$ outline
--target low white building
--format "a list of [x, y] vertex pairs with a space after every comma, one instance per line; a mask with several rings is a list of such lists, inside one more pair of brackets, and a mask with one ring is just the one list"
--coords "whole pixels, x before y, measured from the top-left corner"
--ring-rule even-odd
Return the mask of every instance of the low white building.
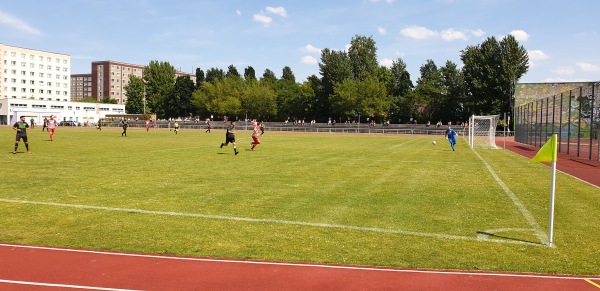
[[125, 105], [114, 104], [61, 101], [38, 100], [30, 98], [0, 98], [0, 125], [11, 125], [18, 121], [21, 116], [26, 116], [26, 121], [30, 122], [32, 118], [36, 125], [42, 125], [44, 119], [52, 115], [59, 121], [68, 121], [77, 123], [78, 125], [93, 124], [107, 115], [125, 114]]

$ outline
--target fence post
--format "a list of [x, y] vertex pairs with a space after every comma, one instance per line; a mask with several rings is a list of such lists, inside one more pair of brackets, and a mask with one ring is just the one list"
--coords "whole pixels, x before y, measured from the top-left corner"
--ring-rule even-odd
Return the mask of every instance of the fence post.
[[581, 128], [582, 108], [582, 104], [583, 94], [582, 87], [580, 87], [579, 98], [578, 118], [578, 123], [577, 142], [577, 157], [580, 157], [581, 137]]

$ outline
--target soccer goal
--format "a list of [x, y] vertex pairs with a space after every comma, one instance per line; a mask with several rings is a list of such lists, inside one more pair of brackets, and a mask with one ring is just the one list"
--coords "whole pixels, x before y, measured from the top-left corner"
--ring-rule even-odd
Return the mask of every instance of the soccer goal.
[[495, 139], [496, 133], [496, 129], [499, 119], [499, 115], [481, 116], [476, 116], [474, 115], [469, 118], [469, 124], [468, 141], [471, 148], [499, 149], [496, 145]]

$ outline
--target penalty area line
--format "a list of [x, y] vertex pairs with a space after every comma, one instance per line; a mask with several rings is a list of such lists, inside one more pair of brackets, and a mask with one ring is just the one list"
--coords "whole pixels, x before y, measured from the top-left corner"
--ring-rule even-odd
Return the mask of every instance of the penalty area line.
[[434, 233], [418, 232], [412, 231], [356, 226], [322, 223], [258, 218], [253, 218], [230, 216], [175, 212], [157, 211], [138, 209], [85, 205], [35, 201], [8, 199], [0, 199], [0, 202], [61, 207], [81, 209], [88, 209], [118, 212], [136, 213], [154, 215], [162, 215], [199, 218], [220, 220], [237, 221], [278, 224], [303, 226], [339, 229], [394, 234], [444, 239], [473, 241], [512, 244], [523, 244], [537, 246], [544, 246], [540, 244], [523, 241], [516, 241], [510, 240], [482, 238], [478, 236], [464, 236]]

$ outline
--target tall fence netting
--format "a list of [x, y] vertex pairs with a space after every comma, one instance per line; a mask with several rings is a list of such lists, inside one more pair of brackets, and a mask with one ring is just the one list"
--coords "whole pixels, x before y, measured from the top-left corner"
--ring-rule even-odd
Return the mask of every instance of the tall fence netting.
[[598, 137], [600, 129], [600, 116], [599, 83], [581, 87], [548, 97], [536, 100], [532, 102], [518, 106], [515, 110], [515, 141], [533, 146], [540, 147], [554, 134], [558, 134], [558, 152], [600, 162]]

